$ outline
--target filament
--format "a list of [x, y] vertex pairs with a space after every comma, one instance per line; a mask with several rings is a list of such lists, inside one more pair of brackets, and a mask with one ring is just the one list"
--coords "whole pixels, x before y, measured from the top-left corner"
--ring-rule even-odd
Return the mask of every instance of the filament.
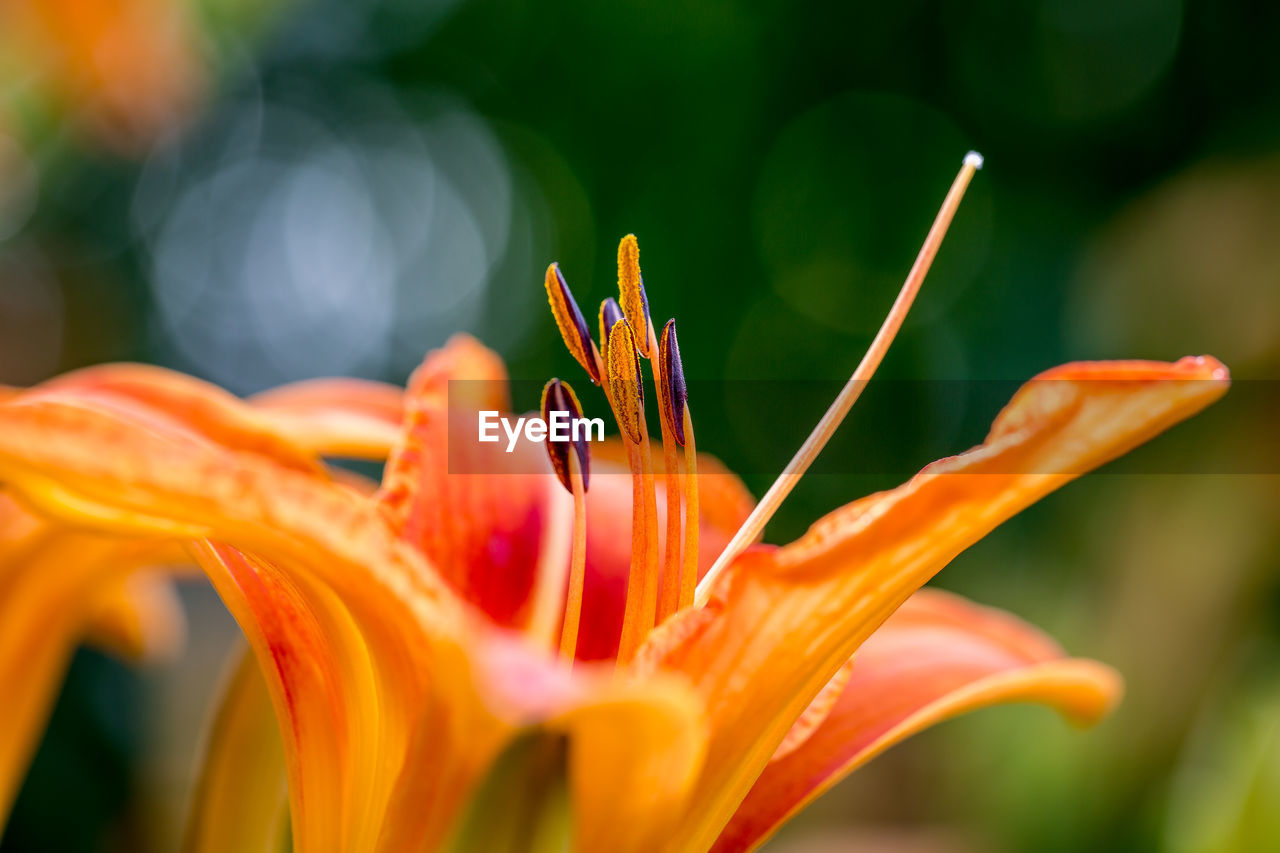
[[691, 416], [686, 405], [683, 418], [685, 440], [681, 482], [683, 491], [684, 523], [683, 567], [681, 574], [679, 609], [684, 609], [693, 603], [698, 576], [700, 520], [696, 447]]
[[902, 324], [921, 286], [970, 181], [983, 162], [981, 155], [971, 151], [966, 157], [928, 233], [920, 251], [893, 305], [860, 363], [812, 432], [718, 557], [696, 588], [695, 605], [705, 604], [715, 580], [742, 551], [759, 537], [766, 525], [827, 443], [860, 395], [867, 382], [875, 372]]
[[561, 656], [571, 662], [575, 659], [580, 622], [585, 574], [586, 520], [585, 491], [581, 467], [575, 454], [570, 454], [568, 462], [574, 507], [573, 535], [570, 568], [560, 646]]

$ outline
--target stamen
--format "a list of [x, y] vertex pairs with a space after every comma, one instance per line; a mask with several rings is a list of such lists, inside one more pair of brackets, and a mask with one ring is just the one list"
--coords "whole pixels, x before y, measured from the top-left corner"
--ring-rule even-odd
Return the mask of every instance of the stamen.
[[[651, 361], [658, 393], [659, 420], [663, 444], [666, 491], [666, 534], [660, 595], [657, 605], [656, 620], [660, 622], [676, 611], [679, 602], [680, 584], [680, 502], [679, 465], [676, 446], [671, 429], [672, 418], [667, 387], [667, 375], [659, 363], [659, 347], [655, 336], [639, 264], [638, 244], [634, 235], [628, 234], [620, 242], [618, 252], [618, 279], [621, 308], [633, 331], [637, 350]], [[646, 453], [645, 461], [653, 465]]]
[[[664, 459], [666, 498], [666, 532], [661, 583], [656, 620], [658, 625], [678, 609], [681, 586], [680, 569], [681, 545], [680, 541], [682, 501], [678, 454], [680, 444], [672, 428], [673, 412], [677, 406], [672, 396], [675, 389], [670, 372], [669, 349], [665, 349], [668, 332], [674, 327], [674, 320], [670, 320], [664, 328], [662, 342], [652, 349], [652, 363], [657, 394]], [[679, 377], [680, 397], [684, 394], [683, 377]]]
[[587, 372], [594, 384], [600, 384], [600, 356], [590, 336], [589, 328], [557, 264], [553, 262], [547, 269], [544, 282], [551, 308], [560, 332], [569, 351]]
[[633, 234], [627, 234], [620, 242], [618, 250], [618, 277], [619, 299], [623, 313], [633, 328], [638, 350], [643, 357], [650, 358], [653, 335], [647, 298], [644, 288], [638, 259], [639, 253], [637, 240]]
[[[560, 654], [571, 663], [575, 658], [580, 621], [585, 574], [585, 542], [586, 532], [585, 495], [589, 482], [589, 455], [585, 437], [574, 440], [572, 434], [569, 441], [557, 441], [548, 437], [546, 445], [554, 469], [562, 484], [573, 496], [574, 518], [570, 568], [560, 642]], [[567, 412], [572, 422], [582, 416], [581, 406], [571, 387], [557, 379], [553, 379], [544, 387], [541, 406], [544, 421], [551, 423], [553, 412]]]
[[627, 442], [633, 485], [632, 555], [618, 658], [620, 665], [629, 662], [654, 624], [657, 600], [657, 530], [651, 454], [644, 415], [641, 376], [632, 330], [624, 318], [614, 324], [608, 335], [606, 367], [607, 381], [616, 418]]
[[682, 609], [692, 604], [697, 577], [700, 528], [696, 450], [691, 419], [687, 404], [687, 390], [674, 320], [669, 320], [663, 329], [659, 344], [659, 365], [666, 389], [669, 430], [675, 441], [685, 449], [679, 478], [684, 516], [683, 566], [680, 573], [677, 609]]
[[865, 355], [837, 397], [791, 461], [773, 484], [697, 586], [695, 604], [704, 605], [716, 579], [734, 558], [759, 537], [765, 526], [829, 440], [860, 395], [867, 382], [875, 372], [904, 320], [935, 256], [968, 185], [977, 169], [983, 166], [983, 158], [976, 152], [969, 152], [944, 201], [899, 294]]

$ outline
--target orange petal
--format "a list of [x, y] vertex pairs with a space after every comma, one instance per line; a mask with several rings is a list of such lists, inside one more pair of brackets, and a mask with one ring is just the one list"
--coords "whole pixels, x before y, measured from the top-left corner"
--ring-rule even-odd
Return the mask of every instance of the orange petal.
[[256, 409], [264, 413], [276, 428], [316, 454], [376, 460], [384, 459], [399, 440], [404, 406], [403, 389], [384, 383], [354, 379], [316, 379], [286, 385], [254, 396], [250, 401]]
[[[553, 658], [509, 638], [493, 635], [477, 638], [471, 649], [474, 662], [473, 676], [490, 707], [514, 726], [508, 737], [534, 726], [567, 736], [575, 850], [646, 851], [660, 849], [700, 771], [707, 741], [706, 721], [701, 702], [680, 677], [662, 676], [641, 681], [617, 676], [611, 666], [578, 666], [571, 671]], [[416, 778], [438, 750], [439, 733], [427, 729], [420, 757], [411, 756], [399, 784], [403, 809], [386, 820], [393, 833], [382, 839], [384, 850], [433, 849], [423, 834], [398, 834], [413, 826], [409, 811], [419, 815], [432, 806], [430, 794]]]
[[[115, 412], [44, 398], [0, 407], [0, 477], [57, 517], [120, 532], [209, 537], [253, 550], [259, 557], [236, 558], [231, 550], [202, 553], [204, 567], [248, 636], [272, 688], [289, 754], [294, 838], [298, 850], [374, 850], [397, 774], [419, 722], [431, 722], [432, 761], [422, 768], [437, 828], [447, 820], [505, 731], [475, 700], [464, 641], [473, 617], [417, 552], [397, 539], [377, 507], [351, 489], [252, 454], [238, 453], [176, 434], [156, 432]], [[467, 735], [439, 738], [440, 730]]]
[[[0, 729], [6, 734], [0, 740], [0, 821], [1, 825], [39, 738], [72, 653], [97, 607], [140, 568], [165, 560], [172, 549], [158, 542], [139, 542], [72, 531], [47, 522], [23, 510], [8, 494], [0, 494], [0, 694]], [[134, 636], [114, 636], [115, 646], [172, 641], [150, 625], [131, 632]]]
[[[25, 393], [11, 388], [8, 397], [30, 399], [70, 397], [80, 402], [128, 412], [157, 426], [195, 433], [234, 449], [263, 453], [286, 465], [304, 470], [318, 470], [314, 454], [325, 453], [384, 457], [398, 432], [403, 394], [392, 386], [358, 380], [318, 380], [288, 385], [260, 396], [255, 402], [262, 415], [215, 386], [172, 371], [144, 365], [112, 364], [72, 372]], [[103, 599], [90, 618], [87, 639], [129, 656], [163, 655], [181, 641], [182, 619], [173, 591], [163, 579], [147, 576], [120, 581], [103, 595]], [[187, 559], [176, 544], [164, 563], [181, 564]]]
[[272, 710], [270, 693], [254, 656], [242, 651], [226, 688], [208, 738], [198, 787], [194, 797], [183, 848], [188, 853], [222, 853], [239, 850], [248, 853], [275, 853], [283, 848], [288, 822], [285, 756], [280, 731]]
[[[403, 441], [388, 461], [380, 502], [386, 516], [401, 537], [427, 555], [450, 584], [500, 626], [527, 628], [536, 619], [539, 582], [549, 573], [567, 571], [573, 507], [553, 475], [542, 447], [524, 442], [507, 454], [505, 437], [495, 445], [476, 441], [479, 410], [508, 411], [506, 372], [498, 356], [469, 337], [459, 336], [429, 355], [412, 378], [406, 397], [406, 423]], [[558, 630], [558, 625], [539, 625], [539, 633]], [[552, 609], [558, 619], [559, 599]]]
[[[364, 642], [352, 628], [341, 607], [317, 607], [311, 598], [324, 596], [318, 588], [283, 572], [277, 567], [224, 546], [201, 545], [197, 553], [214, 586], [245, 633], [278, 716], [290, 782], [289, 791], [294, 836], [298, 850], [316, 850], [332, 844], [356, 850], [354, 815], [345, 811], [355, 798], [345, 786], [372, 782], [357, 766], [362, 751], [371, 759], [378, 753], [369, 727], [377, 725], [378, 713], [371, 683], [373, 671]], [[237, 709], [235, 705], [253, 698], [232, 693], [225, 714], [248, 714], [261, 705]], [[217, 764], [230, 759], [212, 751], [208, 758], [215, 763], [205, 774], [220, 775]], [[253, 730], [266, 727], [261, 720], [246, 719], [239, 724]], [[269, 785], [259, 774], [248, 784]], [[235, 742], [229, 738], [220, 746], [234, 750]], [[241, 683], [239, 689], [249, 691], [253, 685]], [[272, 767], [257, 768], [271, 775]]]
[[[160, 428], [191, 432], [235, 449], [265, 454], [287, 466], [317, 471], [317, 453], [347, 453], [382, 458], [398, 433], [403, 394], [392, 386], [357, 380], [317, 380], [279, 388], [260, 397], [256, 405], [271, 414], [257, 413], [218, 387], [162, 368], [132, 364], [114, 364], [74, 371], [27, 392], [7, 388], [5, 398], [43, 399], [71, 398], [82, 403], [127, 412]], [[181, 640], [182, 616], [167, 582], [153, 576], [121, 580], [103, 594], [103, 599], [90, 618], [87, 639], [129, 656], [166, 654]], [[186, 558], [175, 544], [164, 564], [186, 562]]]
[[[213, 584], [243, 629], [261, 669], [283, 737], [295, 850], [405, 850], [398, 839], [411, 838], [427, 847], [441, 838], [468, 792], [511, 728], [508, 723], [491, 713], [478, 698], [465, 647], [442, 631], [450, 613], [415, 614], [413, 604], [422, 600], [408, 591], [387, 588], [388, 574], [371, 584], [366, 577], [362, 589], [336, 587], [301, 561], [272, 562], [220, 545], [205, 545], [196, 551]], [[270, 777], [273, 767], [256, 768]]]
[[63, 399], [125, 412], [136, 418], [145, 417], [158, 427], [165, 426], [188, 431], [229, 448], [268, 456], [299, 470], [319, 470], [314, 454], [274, 427], [267, 418], [254, 412], [233, 395], [214, 385], [167, 369], [139, 364], [109, 364], [75, 371], [51, 380], [23, 394], [20, 400]]
[[913, 596], [861, 647], [822, 722], [793, 750], [770, 761], [712, 849], [717, 853], [752, 850], [766, 840], [784, 822], [873, 756], [919, 731], [958, 714], [997, 703], [1036, 702], [1051, 705], [1079, 724], [1093, 724], [1113, 706], [1122, 688], [1116, 672], [1092, 661], [1065, 658], [1059, 648], [1038, 630], [1002, 612], [974, 605], [956, 596], [926, 589]]
[[902, 487], [855, 502], [819, 521], [799, 541], [783, 548], [743, 555], [714, 589], [706, 609], [683, 613], [651, 638], [642, 665], [686, 672], [708, 702], [714, 734], [706, 771], [678, 844], [709, 847], [804, 708], [856, 649], [905, 600], [955, 556], [1004, 520], [1059, 486], [1121, 454], [1218, 399], [1227, 389], [1227, 369], [1211, 358], [1187, 358], [1175, 364], [1136, 362], [1069, 365], [1052, 370], [1023, 387], [997, 419], [983, 446], [929, 466]]
[[[0, 590], [0, 684], [6, 684], [8, 749], [0, 750], [0, 813], [6, 810], [17, 779], [36, 740], [71, 650], [81, 637], [132, 659], [170, 655], [182, 641], [185, 620], [169, 579], [151, 572], [137, 573], [135, 567], [174, 566], [190, 562], [175, 541], [151, 538], [134, 540], [96, 536], [35, 518], [5, 496], [0, 498]], [[257, 413], [221, 389], [167, 370], [136, 365], [110, 365], [71, 373], [28, 392], [5, 388], [0, 400], [20, 407], [41, 401], [75, 403], [60, 410], [72, 420], [84, 408], [126, 416], [177, 443], [219, 441], [234, 450], [263, 454], [284, 467], [311, 472], [321, 471], [313, 452], [347, 445], [363, 428], [358, 420], [338, 424], [319, 435], [299, 419], [291, 426]], [[348, 400], [331, 399], [333, 412], [373, 408], [373, 387], [359, 384], [353, 387], [311, 387], [301, 403], [320, 407], [324, 391], [347, 394]], [[64, 478], [53, 477], [31, 484], [25, 499], [74, 505], [76, 501]], [[82, 439], [71, 427], [64, 434], [50, 433], [45, 442], [70, 447]], [[111, 441], [89, 449], [89, 453], [114, 454], [120, 447]], [[129, 514], [109, 513], [95, 522], [112, 527]], [[383, 423], [389, 418], [390, 401], [382, 393]], [[310, 439], [310, 444], [293, 440], [291, 429]], [[283, 392], [296, 403], [299, 393]]]
[[702, 768], [707, 742], [706, 721], [702, 702], [688, 686], [671, 679], [647, 679], [642, 682], [600, 685], [592, 692], [590, 700], [552, 717], [550, 724], [564, 729], [569, 735], [572, 806], [575, 816], [574, 850], [604, 850], [642, 853], [661, 848]]
[[266, 455], [303, 470], [315, 470], [315, 455], [383, 459], [398, 439], [403, 409], [403, 391], [388, 384], [354, 379], [317, 379], [286, 385], [255, 396], [249, 405], [217, 386], [177, 372], [148, 365], [121, 363], [86, 368], [65, 374], [22, 394], [27, 398], [46, 394], [73, 395], [82, 401], [118, 406], [131, 404], [227, 447]]

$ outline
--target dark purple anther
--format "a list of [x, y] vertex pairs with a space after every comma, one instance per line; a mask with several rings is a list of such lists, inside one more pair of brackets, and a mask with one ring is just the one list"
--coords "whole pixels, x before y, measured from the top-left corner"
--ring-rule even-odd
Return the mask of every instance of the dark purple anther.
[[558, 326], [567, 347], [587, 372], [593, 382], [599, 384], [600, 377], [588, 326], [557, 264], [553, 263], [548, 268], [545, 281], [549, 302]]
[[666, 409], [670, 416], [668, 428], [679, 445], [684, 447], [686, 439], [684, 425], [685, 411], [687, 403], [687, 389], [678, 344], [674, 319], [670, 319], [664, 327], [659, 344], [659, 358], [668, 397]]
[[600, 339], [602, 348], [606, 346], [609, 333], [619, 319], [623, 319], [623, 313], [616, 299], [612, 297], [608, 297], [601, 303], [599, 315], [600, 329]]
[[544, 386], [541, 404], [542, 416], [549, 429], [554, 426], [553, 413], [562, 412], [567, 414], [568, 440], [553, 439], [554, 431], [549, 432], [546, 442], [547, 451], [555, 473], [566, 490], [573, 491], [570, 475], [569, 454], [571, 448], [577, 455], [582, 479], [583, 491], [587, 490], [589, 479], [589, 454], [587, 444], [589, 433], [579, 422], [583, 419], [582, 409], [576, 395], [568, 384], [553, 378]]

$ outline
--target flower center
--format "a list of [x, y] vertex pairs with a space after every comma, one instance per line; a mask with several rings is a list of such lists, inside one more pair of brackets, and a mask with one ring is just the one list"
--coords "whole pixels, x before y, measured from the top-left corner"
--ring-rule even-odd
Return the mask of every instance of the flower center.
[[[896, 299], [864, 357], [815, 428], [700, 581], [698, 577], [699, 522], [696, 449], [674, 319], [666, 322], [659, 335], [653, 328], [639, 264], [638, 244], [632, 234], [623, 238], [618, 249], [618, 300], [605, 299], [599, 310], [600, 338], [597, 346], [557, 264], [549, 265], [545, 280], [549, 303], [567, 347], [607, 397], [628, 452], [633, 484], [632, 553], [618, 656], [620, 665], [629, 662], [654, 626], [685, 607], [705, 605], [715, 581], [733, 560], [753, 543], [835, 432], [878, 367], [906, 317], [974, 173], [982, 166], [982, 156], [970, 151], [953, 182]], [[548, 443], [554, 467], [575, 501], [574, 540], [561, 651], [572, 660], [581, 608], [588, 458], [585, 444], [574, 448]], [[659, 569], [655, 480], [644, 402], [641, 359], [650, 361], [655, 386], [663, 448], [667, 535]], [[561, 380], [551, 380], [543, 396], [544, 419], [553, 411], [567, 411], [581, 418], [576, 398]]]

